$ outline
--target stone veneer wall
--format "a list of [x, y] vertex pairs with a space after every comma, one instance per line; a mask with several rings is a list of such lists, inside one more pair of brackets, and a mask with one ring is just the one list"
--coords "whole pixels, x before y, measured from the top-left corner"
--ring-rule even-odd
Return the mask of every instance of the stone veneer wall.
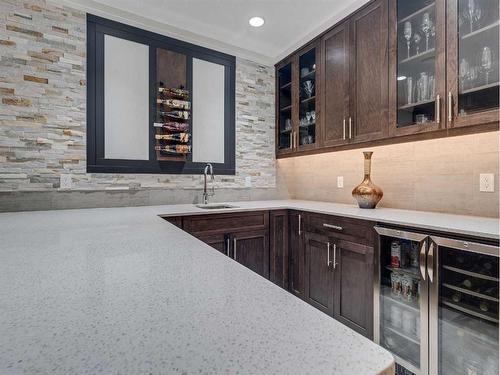
[[[86, 65], [86, 21], [84, 13], [53, 2], [42, 0], [0, 0], [0, 210], [59, 208], [129, 204], [152, 204], [196, 200], [202, 183], [202, 175], [86, 174]], [[257, 64], [246, 60], [236, 59], [236, 176], [217, 176], [218, 199], [249, 199], [256, 195], [265, 198], [277, 197], [274, 143], [274, 68]], [[60, 174], [71, 174], [75, 195], [59, 189]], [[244, 188], [247, 175], [252, 177], [252, 189]]]

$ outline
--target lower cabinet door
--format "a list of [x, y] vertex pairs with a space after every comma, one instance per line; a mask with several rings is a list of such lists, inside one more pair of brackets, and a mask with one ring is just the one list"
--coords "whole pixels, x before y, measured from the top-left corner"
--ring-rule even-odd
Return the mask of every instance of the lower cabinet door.
[[285, 289], [288, 289], [288, 262], [289, 258], [288, 243], [289, 232], [288, 227], [288, 211], [285, 210], [270, 211], [270, 218], [269, 222], [270, 232], [270, 280], [274, 283]]
[[373, 265], [374, 249], [371, 247], [343, 240], [335, 240], [336, 246], [336, 253], [334, 300], [334, 318], [363, 335], [371, 339], [373, 338]]
[[331, 316], [333, 315], [334, 295], [334, 279], [333, 256], [333, 245], [327, 236], [306, 232], [305, 235], [306, 259], [306, 291], [305, 296], [308, 303]]
[[303, 234], [302, 230], [303, 226], [303, 217], [304, 215], [296, 211], [291, 211], [289, 214], [289, 291], [296, 296], [302, 299], [305, 299], [305, 245], [303, 239]]
[[230, 254], [229, 249], [230, 251], [230, 242], [229, 235], [221, 234], [216, 234], [212, 235], [201, 235], [197, 236], [199, 239], [222, 253], [229, 256]]
[[253, 231], [233, 233], [231, 236], [233, 250], [232, 255], [233, 259], [262, 276], [269, 279], [269, 235], [268, 230], [257, 230]]

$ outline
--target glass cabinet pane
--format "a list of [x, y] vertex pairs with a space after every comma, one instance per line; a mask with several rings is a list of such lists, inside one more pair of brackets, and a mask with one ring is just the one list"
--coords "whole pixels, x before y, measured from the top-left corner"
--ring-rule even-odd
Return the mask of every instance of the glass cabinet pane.
[[441, 247], [439, 255], [440, 262], [438, 326], [439, 370], [439, 375], [457, 375], [461, 374], [476, 375], [497, 375], [499, 371], [498, 355], [499, 345], [498, 315], [499, 301], [499, 267], [498, 258], [491, 256]]
[[300, 93], [299, 116], [299, 123], [298, 142], [299, 146], [303, 146], [313, 144], [316, 142], [316, 49], [313, 48], [299, 57], [299, 87]]
[[404, 127], [415, 124], [421, 124], [435, 121], [436, 73], [436, 9], [435, 2], [424, 0], [397, 0], [397, 99], [398, 103], [397, 120], [397, 127]]
[[278, 115], [279, 126], [278, 149], [291, 149], [292, 145], [292, 135], [293, 137], [292, 128], [292, 65], [290, 63], [278, 70], [278, 88], [279, 92], [278, 103], [279, 114]]
[[458, 0], [458, 81], [458, 115], [462, 116], [476, 112], [499, 107], [499, 0]]
[[421, 324], [422, 304], [426, 303], [421, 296], [423, 285], [419, 268], [419, 258], [420, 242], [386, 236], [381, 236], [380, 242], [380, 344], [397, 356], [396, 361], [415, 371], [421, 368], [421, 341], [427, 339], [421, 337]]

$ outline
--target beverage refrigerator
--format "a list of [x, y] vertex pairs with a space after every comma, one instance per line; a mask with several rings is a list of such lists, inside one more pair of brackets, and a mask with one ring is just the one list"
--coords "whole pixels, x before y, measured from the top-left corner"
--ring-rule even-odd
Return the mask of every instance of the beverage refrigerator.
[[374, 340], [393, 354], [396, 359], [398, 374], [437, 375], [499, 375], [499, 249], [497, 245], [405, 230], [376, 226], [378, 242], [375, 264], [374, 287]]

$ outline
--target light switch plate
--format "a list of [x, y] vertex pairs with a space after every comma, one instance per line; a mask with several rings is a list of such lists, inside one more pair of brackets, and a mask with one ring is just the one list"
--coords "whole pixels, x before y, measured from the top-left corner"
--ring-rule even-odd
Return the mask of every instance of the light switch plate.
[[61, 174], [60, 177], [60, 189], [71, 189], [72, 187], [72, 179], [71, 174]]
[[337, 176], [337, 187], [339, 188], [343, 188], [344, 186], [344, 180], [343, 176]]
[[480, 174], [480, 192], [493, 192], [495, 191], [494, 186], [494, 174], [490, 173], [485, 173], [487, 174]]

